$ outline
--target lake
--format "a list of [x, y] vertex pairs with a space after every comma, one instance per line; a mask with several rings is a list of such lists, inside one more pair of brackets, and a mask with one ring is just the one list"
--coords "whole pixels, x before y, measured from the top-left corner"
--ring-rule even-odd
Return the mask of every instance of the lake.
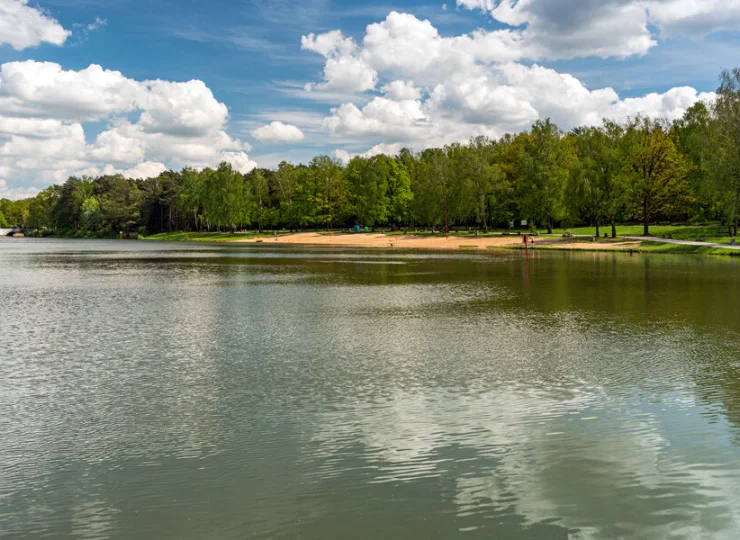
[[684, 538], [738, 539], [740, 530], [740, 261], [728, 258], [590, 253], [538, 252], [527, 261], [520, 252], [438, 253], [252, 245], [169, 244], [126, 241], [0, 239], [0, 538], [375, 539], [483, 538], [528, 539]]

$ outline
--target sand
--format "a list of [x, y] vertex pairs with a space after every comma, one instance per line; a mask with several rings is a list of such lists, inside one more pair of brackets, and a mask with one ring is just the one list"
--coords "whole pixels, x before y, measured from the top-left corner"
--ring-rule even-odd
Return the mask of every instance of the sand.
[[514, 236], [492, 237], [461, 237], [438, 235], [432, 236], [368, 234], [337, 234], [297, 233], [295, 234], [277, 236], [273, 238], [268, 237], [252, 239], [242, 239], [237, 242], [252, 243], [257, 242], [308, 245], [359, 247], [411, 249], [452, 250], [469, 249], [487, 249], [491, 247], [500, 247], [522, 245], [522, 237]]
[[[284, 244], [359, 247], [381, 248], [445, 250], [485, 250], [490, 248], [523, 246], [521, 236], [462, 237], [438, 235], [432, 236], [368, 234], [361, 233], [353, 234], [339, 234], [297, 233], [288, 235], [237, 240], [244, 243], [279, 243]], [[535, 246], [556, 246], [560, 248], [577, 249], [621, 250], [627, 248], [638, 248], [640, 243], [636, 242], [604, 243], [606, 244], [585, 242], [573, 238], [545, 237], [535, 237]]]

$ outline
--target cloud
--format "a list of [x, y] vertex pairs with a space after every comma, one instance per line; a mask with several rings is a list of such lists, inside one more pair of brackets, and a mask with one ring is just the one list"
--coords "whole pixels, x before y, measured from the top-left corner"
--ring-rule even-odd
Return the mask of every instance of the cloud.
[[[122, 73], [93, 65], [81, 70], [64, 70], [58, 63], [26, 61], [0, 65], [0, 167], [9, 168], [13, 177], [42, 184], [63, 181], [67, 176], [85, 171], [114, 171], [134, 177], [150, 173], [158, 173], [167, 168], [216, 166], [222, 160], [228, 161], [241, 170], [249, 170], [256, 165], [246, 154], [251, 146], [227, 134], [228, 110], [201, 80], [179, 82], [160, 80], [139, 81], [125, 77]], [[106, 127], [91, 141], [87, 140], [84, 124], [91, 121], [106, 122]]]
[[377, 73], [361, 58], [354, 54], [359, 49], [353, 40], [344, 36], [341, 31], [336, 30], [319, 35], [311, 34], [302, 37], [301, 42], [302, 49], [318, 53], [326, 58], [324, 70], [324, 81], [318, 84], [309, 84], [304, 87], [306, 91], [318, 90], [329, 92], [359, 92], [374, 89], [377, 81]]
[[598, 57], [644, 55], [658, 43], [651, 32], [650, 25], [657, 27], [662, 37], [678, 36], [699, 38], [715, 32], [740, 29], [740, 0], [602, 0], [595, 2], [580, 0], [560, 0], [556, 2], [549, 0], [457, 0], [457, 5], [466, 9], [486, 11], [494, 20], [516, 29], [528, 46], [531, 59], [549, 59], [593, 56]]
[[122, 170], [116, 168], [111, 165], [107, 165], [101, 170], [92, 169], [88, 171], [88, 175], [95, 176], [102, 174], [107, 175], [121, 174], [127, 178], [135, 179], [155, 177], [166, 171], [167, 167], [163, 163], [147, 161], [130, 168]]
[[133, 111], [143, 91], [141, 84], [125, 77], [118, 71], [106, 70], [95, 64], [78, 71], [64, 70], [58, 63], [29, 61], [10, 62], [0, 65], [0, 113], [8, 116], [54, 118], [64, 120], [88, 121], [101, 119], [113, 114], [120, 114]]
[[65, 29], [54, 19], [38, 8], [28, 6], [28, 0], [0, 0], [0, 45], [7, 44], [17, 50], [21, 50], [39, 45], [44, 42], [59, 46], [64, 43], [71, 32]]
[[714, 32], [730, 30], [736, 30], [740, 28], [740, 2], [736, 0], [648, 0], [640, 3], [645, 6], [649, 13], [651, 22], [660, 28], [661, 35], [667, 37], [677, 36], [690, 37], [703, 37]]
[[657, 44], [651, 35], [648, 25], [648, 15], [646, 9], [637, 3], [626, 0], [602, 0], [598, 2], [590, 2], [582, 0], [561, 0], [557, 2], [546, 0], [457, 0], [457, 6], [487, 11], [495, 20], [516, 29], [523, 45], [522, 56], [533, 59], [562, 59], [591, 56], [598, 57], [644, 55]]
[[250, 160], [248, 156], [243, 152], [222, 152], [220, 155], [220, 162], [224, 161], [230, 164], [238, 171], [244, 175], [258, 166], [257, 162]]
[[108, 26], [107, 25], [107, 19], [104, 19], [96, 16], [96, 17], [93, 23], [91, 23], [86, 26], [86, 30], [91, 31], [96, 31], [102, 27]]
[[335, 157], [345, 164], [349, 163], [349, 162], [355, 154], [351, 154], [347, 151], [343, 149], [336, 149], [334, 152]]
[[260, 141], [268, 143], [275, 142], [298, 142], [304, 140], [304, 134], [299, 128], [294, 125], [289, 124], [285, 124], [279, 121], [273, 121], [254, 130], [251, 134]]
[[0, 178], [0, 199], [4, 199], [15, 200], [33, 197], [39, 193], [39, 189], [31, 187], [9, 187], [6, 180]]
[[[622, 99], [612, 87], [590, 89], [574, 76], [534, 63], [522, 63], [515, 60], [520, 57], [534, 57], [543, 42], [523, 34], [533, 25], [536, 30], [546, 23], [567, 31], [570, 21], [540, 5], [539, 0], [521, 0], [517, 2], [481, 2], [513, 28], [492, 32], [480, 31], [451, 37], [442, 37], [431, 23], [409, 14], [392, 12], [381, 22], [368, 25], [360, 46], [338, 31], [309, 36], [303, 48], [322, 52], [330, 59], [347, 55], [360, 60], [384, 82], [376, 92], [360, 94], [364, 101], [350, 97], [331, 109], [321, 127], [337, 143], [348, 144], [354, 150], [359, 145], [407, 145], [417, 149], [468, 140], [472, 136], [499, 137], [505, 133], [527, 130], [537, 119], [552, 118], [561, 128], [598, 124], [606, 117], [621, 120], [640, 114], [676, 119], [698, 100], [712, 101], [714, 95], [683, 87], [635, 98]], [[589, 4], [585, 14], [577, 15], [585, 21], [601, 21], [605, 12]], [[636, 7], [622, 0], [608, 8], [619, 10]], [[343, 78], [335, 73], [334, 80]]]
[[407, 100], [417, 100], [421, 98], [421, 91], [415, 87], [412, 81], [407, 81], [397, 80], [383, 86], [380, 90], [389, 98], [396, 101]]
[[341, 161], [346, 165], [354, 157], [359, 156], [364, 158], [368, 158], [383, 154], [389, 156], [394, 156], [398, 154], [405, 145], [398, 143], [389, 144], [381, 143], [374, 146], [367, 151], [359, 154], [349, 152], [343, 149], [336, 149], [334, 152], [335, 157]]

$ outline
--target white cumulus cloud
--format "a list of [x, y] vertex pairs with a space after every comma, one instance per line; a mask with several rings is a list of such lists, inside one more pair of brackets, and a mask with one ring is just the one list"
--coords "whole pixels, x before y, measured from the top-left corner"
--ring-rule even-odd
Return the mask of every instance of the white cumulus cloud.
[[[246, 154], [251, 146], [227, 134], [228, 110], [202, 81], [196, 80], [181, 82], [160, 80], [138, 81], [97, 65], [78, 70], [65, 70], [58, 63], [29, 61], [0, 64], [0, 166], [8, 170], [7, 176], [42, 185], [65, 180], [71, 174], [93, 174], [116, 172], [132, 177], [155, 175], [169, 168], [214, 166], [224, 159], [245, 172], [257, 165]], [[92, 141], [85, 134], [85, 124], [91, 121], [102, 121], [108, 124]]]
[[[643, 53], [652, 46], [650, 33], [642, 34], [649, 11], [633, 2], [608, 0], [603, 4], [587, 3], [580, 14], [566, 17], [545, 0], [470, 0], [467, 6], [485, 9], [512, 28], [489, 32], [482, 30], [458, 36], [443, 37], [430, 22], [405, 13], [391, 12], [383, 21], [368, 25], [360, 46], [338, 31], [309, 36], [307, 49], [323, 53], [330, 60], [346, 57], [361, 60], [382, 82], [378, 92], [365, 93], [362, 100], [346, 99], [331, 109], [321, 126], [334, 142], [346, 144], [353, 150], [368, 143], [383, 152], [405, 145], [418, 149], [468, 140], [472, 136], [498, 137], [505, 133], [527, 130], [537, 119], [552, 118], [561, 128], [599, 124], [604, 117], [620, 120], [639, 114], [676, 119], [698, 100], [711, 101], [715, 95], [685, 87], [625, 100], [612, 88], [590, 88], [574, 76], [534, 63], [521, 63], [519, 59], [546, 56], [543, 51], [555, 46], [549, 56], [570, 58], [577, 51], [600, 55]], [[604, 26], [615, 16], [639, 19], [634, 35], [637, 45], [611, 43]], [[562, 33], [575, 23], [567, 17], [575, 17], [591, 28], [588, 32], [582, 28], [561, 37], [566, 41], [555, 44], [547, 32]], [[341, 160], [357, 154], [341, 148]], [[333, 81], [352, 76], [349, 68], [344, 75], [334, 74]], [[574, 10], [584, 0], [565, 0]], [[582, 48], [586, 38], [594, 43]], [[363, 155], [374, 154], [373, 148]]]
[[39, 45], [44, 42], [59, 46], [64, 43], [71, 32], [65, 29], [54, 19], [39, 8], [28, 6], [29, 0], [0, 0], [0, 45], [7, 44], [17, 50], [21, 50]]
[[252, 134], [255, 138], [262, 142], [272, 143], [273, 142], [300, 142], [305, 138], [304, 134], [297, 126], [277, 121], [273, 121], [254, 130]]

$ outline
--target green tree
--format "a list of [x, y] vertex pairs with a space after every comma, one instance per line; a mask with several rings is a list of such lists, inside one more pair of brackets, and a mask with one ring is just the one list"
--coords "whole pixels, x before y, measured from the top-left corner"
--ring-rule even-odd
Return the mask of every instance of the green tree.
[[94, 197], [90, 197], [83, 202], [81, 208], [80, 224], [83, 229], [90, 231], [97, 231], [101, 222], [101, 208], [98, 199]]
[[268, 219], [269, 213], [269, 198], [270, 200], [269, 186], [264, 172], [259, 169], [255, 169], [247, 175], [249, 179], [251, 187], [251, 199], [253, 210], [253, 217], [251, 221], [257, 223], [259, 232], [261, 232], [265, 223]]
[[524, 180], [522, 175], [521, 166], [523, 159], [526, 145], [531, 137], [527, 132], [516, 135], [507, 134], [500, 138], [493, 149], [493, 160], [504, 175], [505, 192], [498, 206], [501, 220], [506, 221], [512, 221], [516, 218], [525, 218], [524, 211], [521, 206], [521, 194], [524, 190]]
[[350, 211], [349, 204], [349, 195], [340, 163], [336, 160], [324, 155], [316, 157], [309, 164], [310, 173], [313, 177], [313, 185], [315, 189], [314, 200], [317, 206], [317, 216], [318, 224], [324, 225], [330, 231], [335, 222], [340, 222], [347, 217]]
[[457, 174], [462, 178], [458, 185], [460, 189], [466, 192], [465, 197], [469, 206], [473, 208], [478, 224], [483, 228], [484, 232], [488, 232], [489, 218], [491, 208], [495, 207], [500, 197], [505, 196], [508, 190], [508, 184], [505, 172], [495, 163], [496, 157], [496, 143], [490, 141], [484, 137], [476, 137], [467, 145], [458, 147], [458, 155]]
[[180, 212], [188, 217], [188, 223], [192, 217], [192, 227], [199, 232], [202, 228], [202, 220], [200, 219], [203, 195], [203, 189], [204, 185], [201, 173], [191, 168], [184, 168], [181, 173], [181, 178], [176, 205]]
[[693, 191], [698, 194], [706, 191], [707, 171], [707, 145], [712, 135], [712, 114], [704, 102], [699, 101], [690, 107], [681, 118], [674, 121], [670, 133], [678, 151], [687, 157], [692, 165], [689, 177]]
[[[95, 191], [90, 195], [96, 197], [100, 205], [100, 224], [106, 230], [114, 232], [121, 231], [128, 232], [136, 230], [140, 224], [140, 206], [141, 194], [135, 181], [124, 178], [122, 175], [114, 175], [100, 177], [95, 184]], [[77, 222], [80, 222], [81, 213], [78, 213]], [[81, 209], [84, 199], [80, 204]]]
[[738, 211], [740, 204], [740, 68], [735, 68], [731, 71], [723, 70], [720, 76], [720, 84], [712, 111], [714, 120], [712, 126], [708, 156], [708, 166], [711, 173], [710, 178], [711, 185], [715, 199], [721, 206], [727, 221], [733, 228], [733, 234], [737, 237], [738, 221]]
[[58, 199], [59, 191], [59, 186], [52, 186], [43, 190], [29, 202], [29, 222], [31, 227], [39, 229], [54, 227], [53, 216], [54, 207]]
[[678, 152], [663, 123], [649, 118], [638, 118], [628, 126], [625, 136], [625, 143], [629, 169], [628, 182], [628, 196], [634, 213], [640, 216], [644, 227], [644, 235], [649, 235], [649, 227], [652, 219], [656, 216], [671, 217], [679, 215], [692, 200], [689, 181], [690, 162]]
[[360, 157], [352, 158], [345, 169], [345, 175], [351, 195], [352, 204], [358, 221], [360, 225], [368, 226], [374, 229], [376, 225], [388, 222], [390, 208], [389, 189], [389, 178], [392, 159], [384, 155], [380, 155], [367, 159]]
[[[420, 168], [422, 184], [426, 189], [424, 194], [429, 204], [430, 209], [441, 209], [441, 215], [432, 220], [431, 224], [439, 223], [441, 217], [441, 222], [444, 228], [445, 234], [449, 234], [450, 216], [450, 193], [452, 185], [452, 170], [447, 148], [431, 148], [423, 151], [421, 157], [421, 161], [424, 165]], [[434, 204], [428, 199], [437, 200], [439, 204]]]
[[413, 196], [411, 188], [411, 179], [408, 171], [400, 160], [391, 158], [387, 158], [388, 177], [387, 178], [388, 189], [387, 193], [388, 199], [388, 219], [392, 224], [400, 226], [402, 223], [406, 222], [409, 216], [410, 206]]
[[296, 174], [294, 166], [288, 162], [282, 161], [270, 179], [271, 190], [274, 194], [278, 205], [278, 221], [286, 226], [291, 230], [295, 229], [300, 220], [296, 215], [293, 204], [293, 200], [295, 189]]
[[572, 179], [575, 184], [569, 191], [570, 204], [581, 208], [594, 224], [596, 231], [596, 236], [600, 236], [600, 224], [606, 219], [611, 226], [611, 237], [616, 238], [616, 215], [623, 201], [624, 159], [621, 149], [621, 140], [625, 132], [619, 124], [608, 120], [600, 127], [583, 128], [574, 140], [578, 159], [572, 170]]
[[519, 197], [522, 209], [526, 215], [537, 223], [546, 225], [548, 233], [552, 233], [554, 222], [562, 218], [565, 213], [564, 193], [573, 159], [572, 153], [561, 131], [548, 119], [534, 123], [529, 137], [524, 141], [524, 151], [520, 161], [520, 171], [522, 182], [519, 187]]

